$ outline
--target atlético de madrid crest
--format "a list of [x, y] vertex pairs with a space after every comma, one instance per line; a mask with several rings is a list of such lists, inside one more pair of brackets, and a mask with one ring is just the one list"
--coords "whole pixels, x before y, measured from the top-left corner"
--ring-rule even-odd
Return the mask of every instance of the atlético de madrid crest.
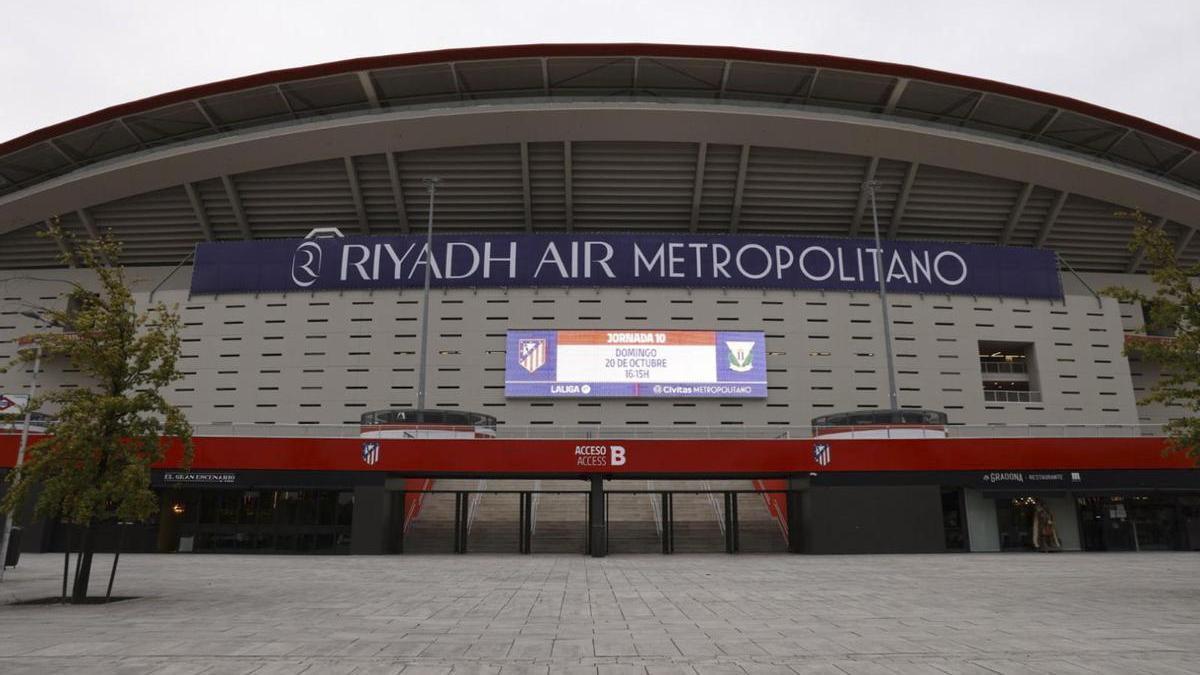
[[531, 338], [529, 339], [520, 339], [518, 345], [518, 362], [520, 366], [530, 373], [535, 372], [545, 364], [547, 360], [547, 340], [543, 338]]
[[379, 461], [380, 455], [380, 441], [364, 441], [362, 445], [361, 457], [364, 463], [371, 466], [375, 465]]
[[831, 451], [830, 444], [826, 443], [815, 443], [813, 447], [813, 458], [816, 463], [822, 467], [830, 465], [831, 460]]

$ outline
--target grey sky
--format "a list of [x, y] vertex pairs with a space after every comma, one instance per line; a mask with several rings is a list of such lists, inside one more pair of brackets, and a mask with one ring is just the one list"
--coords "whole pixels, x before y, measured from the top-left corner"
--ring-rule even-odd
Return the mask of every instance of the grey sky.
[[376, 2], [337, 0], [158, 2], [60, 2], [48, 1], [12, 3], [4, 10], [0, 38], [0, 141], [114, 104], [193, 85], [270, 70], [362, 56], [470, 46], [543, 42], [657, 42], [728, 45], [832, 54], [909, 64], [1003, 81], [1081, 99], [1200, 136], [1200, 0], [990, 0], [878, 0], [855, 2], [848, 0], [703, 0], [650, 2], [559, 0]]

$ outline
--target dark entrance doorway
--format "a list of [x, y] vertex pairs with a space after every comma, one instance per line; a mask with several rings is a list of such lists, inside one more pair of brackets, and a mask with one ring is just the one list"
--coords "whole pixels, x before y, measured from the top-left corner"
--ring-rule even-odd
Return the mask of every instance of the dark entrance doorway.
[[407, 506], [392, 515], [401, 525], [395, 529], [390, 550], [403, 553], [457, 553], [478, 552], [561, 553], [574, 552], [601, 555], [613, 553], [738, 552], [784, 552], [789, 550], [786, 512], [787, 490], [762, 489], [749, 480], [690, 480], [468, 479], [421, 480], [419, 490], [407, 487], [418, 483], [411, 479], [398, 479], [394, 484], [407, 486], [405, 491], [394, 491], [393, 503]]

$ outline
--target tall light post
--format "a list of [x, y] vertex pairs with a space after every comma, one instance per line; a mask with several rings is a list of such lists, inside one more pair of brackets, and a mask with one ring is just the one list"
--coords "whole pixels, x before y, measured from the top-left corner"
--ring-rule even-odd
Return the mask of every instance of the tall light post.
[[424, 278], [419, 359], [417, 405], [419, 421], [424, 421], [424, 414], [426, 398], [428, 332], [431, 274], [433, 256], [432, 241], [435, 197], [437, 187], [441, 180], [436, 177], [423, 178], [429, 197], [428, 217], [426, 245], [426, 264]]
[[875, 244], [875, 273], [878, 280], [882, 314], [885, 355], [888, 376], [889, 398], [890, 409], [895, 410], [899, 408], [893, 352], [886, 285], [882, 259], [884, 254], [881, 242], [876, 203], [876, 191], [879, 184], [877, 181], [868, 181], [863, 184], [863, 188], [868, 191], [871, 202]]
[[[36, 392], [42, 354], [42, 347], [40, 343], [36, 343], [33, 373], [29, 386], [29, 398], [25, 406], [23, 424], [18, 452], [13, 471], [19, 471], [23, 464], [27, 448], [32, 416], [32, 410], [31, 406]], [[0, 538], [0, 565], [0, 581], [3, 580], [12, 530], [16, 515], [15, 511], [6, 516], [3, 530], [3, 534]], [[22, 315], [36, 319], [41, 320], [41, 316], [33, 312], [21, 312]]]

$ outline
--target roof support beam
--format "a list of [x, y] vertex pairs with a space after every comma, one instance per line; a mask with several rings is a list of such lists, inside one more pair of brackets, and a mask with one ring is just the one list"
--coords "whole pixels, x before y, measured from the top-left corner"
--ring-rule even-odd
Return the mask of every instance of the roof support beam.
[[1035, 243], [1035, 247], [1040, 248], [1044, 247], [1051, 233], [1053, 227], [1069, 195], [1069, 192], [1064, 191], [1059, 193], [1046, 217]]
[[573, 193], [572, 141], [564, 141], [564, 199], [566, 228], [569, 232], [574, 229]]
[[896, 83], [894, 84], [882, 111], [885, 115], [893, 113], [899, 101], [907, 87], [910, 81], [908, 78], [897, 78]]
[[343, 158], [350, 189], [354, 204], [360, 230], [364, 234], [371, 234], [370, 227], [365, 207], [357, 174], [352, 157], [347, 156]]
[[698, 144], [696, 165], [694, 177], [693, 190], [690, 219], [690, 230], [695, 233], [698, 228], [704, 177], [706, 169], [707, 142], [702, 142]]
[[528, 231], [532, 231], [533, 227], [532, 214], [532, 198], [530, 170], [530, 162], [528, 142], [521, 142], [519, 145], [520, 149], [522, 188], [525, 228]]
[[77, 210], [77, 214], [85, 230], [92, 239], [100, 239], [100, 233], [95, 223], [87, 209], [80, 208], [82, 209]]
[[723, 99], [726, 91], [731, 69], [731, 61], [725, 60], [723, 66], [717, 98], [719, 99]]
[[240, 197], [230, 176], [226, 175], [221, 175], [221, 180], [235, 216], [236, 221], [245, 240], [249, 240], [253, 238], [249, 224], [241, 202]]
[[898, 234], [904, 215], [911, 191], [913, 185], [920, 167], [919, 162], [912, 162], [908, 169], [892, 215], [887, 235], [888, 239], [894, 239]]
[[735, 233], [738, 231], [743, 199], [744, 188], [751, 146], [749, 145], [742, 145], [740, 155], [730, 222], [730, 232]]
[[632, 75], [632, 81], [631, 94], [636, 96], [638, 88], [640, 69], [640, 65], [641, 57], [634, 57], [634, 65]]
[[1179, 154], [1177, 159], [1167, 168], [1164, 170], [1162, 175], [1168, 176], [1191, 157], [1195, 155], [1196, 151], [1190, 149]]
[[980, 92], [978, 96], [974, 100], [971, 105], [966, 114], [960, 122], [960, 125], [965, 126], [974, 116], [981, 105], [986, 95], [984, 92]]
[[391, 184], [391, 195], [392, 201], [396, 202], [396, 221], [402, 233], [408, 233], [408, 209], [404, 203], [404, 191], [401, 186], [400, 181], [400, 168], [396, 164], [396, 153], [384, 153], [384, 157], [388, 157], [388, 179]]
[[464, 98], [464, 91], [462, 85], [456, 66], [455, 62], [451, 62], [448, 64], [454, 85], [456, 94], [460, 99], [460, 100]]
[[372, 108], [379, 108], [381, 105], [377, 89], [370, 75], [370, 71], [358, 71], [357, 76], [366, 98]]
[[1100, 156], [1101, 158], [1106, 159], [1120, 143], [1126, 139], [1132, 132], [1132, 128], [1125, 128], [1122, 133], [1118, 134], [1110, 144], [1105, 149]]
[[147, 147], [138, 134], [129, 126], [124, 117], [117, 117], [116, 121], [121, 128], [133, 139], [140, 149], [144, 149]]
[[197, 110], [206, 121], [210, 125], [214, 131], [222, 131], [223, 129], [222, 125], [218, 124], [213, 114], [211, 113], [200, 99], [192, 100]]
[[[77, 214], [80, 219], [83, 226], [93, 240], [99, 240], [101, 236], [100, 230], [85, 207], [77, 210]], [[100, 258], [111, 264], [116, 262], [109, 259], [106, 253], [101, 250], [98, 254]]]
[[1052, 125], [1057, 119], [1062, 112], [1062, 108], [1055, 108], [1043, 118], [1043, 119], [1027, 138], [1032, 139], [1036, 139], [1043, 135]]
[[809, 104], [821, 71], [820, 69], [816, 69], [811, 77], [808, 81], [808, 86], [803, 103], [806, 105]]
[[1022, 188], [1007, 221], [999, 242], [1000, 245], [1008, 245], [1015, 230], [1018, 224], [1034, 187], [1033, 183], [1025, 183]]
[[290, 116], [294, 119], [298, 117], [294, 108], [287, 96], [283, 90], [281, 85], [277, 84], [273, 86], [287, 110]]
[[550, 94], [550, 82], [548, 70], [548, 59], [544, 57], [540, 59], [543, 87], [543, 94], [548, 97]]
[[1176, 246], [1175, 253], [1177, 258], [1181, 256], [1190, 244], [1197, 232], [1197, 228], [1190, 228], [1186, 233], [1181, 236]]
[[391, 152], [386, 152], [385, 155], [387, 162], [390, 184], [397, 214], [399, 228], [401, 233], [409, 233], [409, 222], [401, 183], [400, 176], [396, 154]]
[[76, 158], [64, 148], [60, 145], [57, 139], [51, 139], [47, 141], [47, 145], [53, 149], [54, 151], [71, 165], [75, 165], [79, 160]]
[[[50, 237], [54, 239], [64, 260], [71, 269], [77, 267], [76, 257], [69, 248], [65, 239], [58, 237]], [[51, 225], [50, 221], [42, 221], [42, 232], [49, 232]]]
[[214, 237], [212, 228], [206, 212], [197, 192], [194, 186], [191, 182], [185, 182], [183, 186], [196, 218], [203, 236], [206, 241], [213, 241]]
[[[864, 189], [860, 191], [848, 236], [855, 237], [859, 234], [868, 198], [868, 191]], [[864, 176], [862, 183], [864, 184], [873, 181], [879, 164], [880, 158], [876, 156], [870, 158]]]
[[[1126, 269], [1126, 273], [1133, 274], [1142, 263], [1146, 253], [1144, 247], [1138, 249], [1133, 255]], [[1160, 231], [1164, 228], [1167, 221], [1166, 217], [1159, 217], [1152, 228]]]

